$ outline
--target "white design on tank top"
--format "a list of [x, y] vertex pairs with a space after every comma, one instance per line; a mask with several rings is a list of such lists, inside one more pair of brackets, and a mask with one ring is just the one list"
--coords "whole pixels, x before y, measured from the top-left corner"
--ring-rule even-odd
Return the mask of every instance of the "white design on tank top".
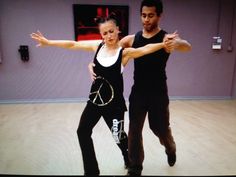
[[[115, 55], [107, 57], [102, 57], [98, 54], [100, 53], [98, 51], [97, 57], [97, 61], [104, 67], [109, 67], [113, 65], [118, 59], [119, 54], [121, 49], [123, 48], [119, 47], [117, 50]], [[123, 73], [124, 67], [121, 63], [121, 73]], [[101, 50], [104, 46], [104, 45], [101, 47]]]

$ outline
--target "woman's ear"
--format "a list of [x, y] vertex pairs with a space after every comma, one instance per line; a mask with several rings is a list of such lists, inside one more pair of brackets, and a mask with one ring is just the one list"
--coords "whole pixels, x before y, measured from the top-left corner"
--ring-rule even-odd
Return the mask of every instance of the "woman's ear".
[[122, 33], [121, 32], [118, 26], [117, 27], [118, 34]]

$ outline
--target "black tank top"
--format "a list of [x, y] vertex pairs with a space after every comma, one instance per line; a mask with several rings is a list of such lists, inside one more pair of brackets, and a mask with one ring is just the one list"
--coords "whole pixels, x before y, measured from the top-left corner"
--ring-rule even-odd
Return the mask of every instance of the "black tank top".
[[[165, 84], [167, 78], [166, 75], [166, 70], [165, 72], [166, 65], [169, 55], [164, 49], [162, 49], [153, 53], [146, 55], [134, 60], [134, 82], [133, 89], [139, 90], [142, 91], [156, 91], [162, 89], [163, 84]], [[144, 38], [142, 35], [142, 31], [137, 32], [135, 35], [134, 41], [132, 47], [136, 48], [139, 47], [143, 46], [150, 43], [157, 43], [162, 42], [164, 37], [166, 33], [164, 30], [159, 31], [157, 34], [150, 38]]]
[[[102, 43], [101, 43], [98, 48], [95, 55], [94, 60], [95, 68], [94, 66], [94, 71], [97, 75], [96, 79], [97, 78], [94, 82], [91, 87], [90, 93], [89, 99], [90, 97], [90, 102], [95, 103], [95, 105], [102, 107], [119, 109], [123, 111], [127, 110], [124, 97], [123, 96], [123, 74], [121, 73], [121, 69], [122, 55], [123, 47], [119, 52], [118, 58], [115, 63], [108, 67], [103, 66], [98, 62], [97, 57], [98, 52], [104, 44]], [[97, 91], [99, 90], [99, 95], [96, 96], [96, 92], [95, 94], [91, 94]]]

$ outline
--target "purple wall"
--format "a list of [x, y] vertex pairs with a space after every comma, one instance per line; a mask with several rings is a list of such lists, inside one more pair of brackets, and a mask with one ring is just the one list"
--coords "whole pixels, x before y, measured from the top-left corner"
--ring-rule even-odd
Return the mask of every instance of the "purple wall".
[[[64, 100], [83, 100], [87, 98], [91, 82], [88, 74], [87, 65], [92, 59], [93, 53], [77, 51], [69, 51], [64, 49], [52, 48], [35, 48], [35, 42], [31, 40], [29, 34], [39, 29], [42, 32], [50, 39], [65, 39], [74, 40], [72, 3], [77, 3], [86, 4], [88, 1], [84, 0], [42, 0], [38, 1], [26, 0], [0, 0], [0, 47], [2, 62], [0, 65], [0, 102]], [[177, 30], [182, 38], [187, 39], [192, 45], [192, 51], [187, 53], [174, 52], [170, 57], [167, 67], [167, 71], [170, 96], [174, 98], [231, 98], [236, 96], [236, 74], [235, 70], [236, 52], [236, 28], [234, 27], [233, 37], [232, 41], [234, 46], [233, 52], [227, 52], [227, 46], [229, 45], [231, 30], [232, 14], [235, 0], [223, 0], [220, 21], [219, 35], [223, 40], [223, 49], [219, 51], [214, 51], [211, 49], [212, 37], [216, 35], [217, 31], [218, 7], [218, 1], [214, 0], [163, 0], [164, 4], [164, 12], [160, 26], [170, 32]], [[140, 2], [135, 0], [127, 1], [123, 0], [107, 1], [101, 2], [105, 4], [128, 5], [130, 10], [129, 23], [129, 33], [132, 34], [141, 28], [139, 10]], [[125, 92], [125, 97], [128, 97], [132, 84], [133, 64], [131, 61], [124, 70]], [[18, 53], [19, 45], [28, 45], [30, 52], [30, 61], [27, 63], [22, 62]], [[102, 4], [97, 0], [89, 1], [92, 4]], [[234, 20], [234, 26], [236, 26], [236, 17]]]
[[[218, 1], [205, 1], [201, 0], [199, 1], [194, 0], [190, 1], [168, 1], [165, 11], [165, 24], [162, 25], [169, 29], [177, 29], [182, 36], [191, 42], [193, 50], [189, 53], [174, 53], [171, 57], [168, 64], [167, 70], [169, 78], [168, 79], [170, 95], [174, 96], [191, 97], [207, 97], [211, 98], [218, 97], [231, 97], [232, 83], [234, 72], [236, 56], [235, 50], [231, 53], [227, 52], [227, 48], [230, 42], [230, 38], [232, 18], [232, 14], [235, 1], [223, 1], [221, 10], [219, 35], [223, 40], [223, 50], [215, 51], [211, 49], [212, 37], [217, 34], [218, 6]], [[233, 42], [235, 47], [236, 35], [236, 28], [234, 28]], [[236, 23], [236, 17], [234, 20], [234, 27]]]

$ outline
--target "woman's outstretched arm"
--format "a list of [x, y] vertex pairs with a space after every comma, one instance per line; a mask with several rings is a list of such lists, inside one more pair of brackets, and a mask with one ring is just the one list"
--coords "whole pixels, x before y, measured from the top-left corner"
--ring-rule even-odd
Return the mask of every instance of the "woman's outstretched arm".
[[45, 37], [40, 31], [35, 32], [37, 33], [32, 33], [31, 36], [31, 38], [38, 42], [37, 47], [43, 47], [50, 46], [62, 48], [74, 50], [81, 50], [92, 51], [96, 51], [99, 43], [102, 41], [100, 40], [82, 41], [64, 40], [50, 40]]

